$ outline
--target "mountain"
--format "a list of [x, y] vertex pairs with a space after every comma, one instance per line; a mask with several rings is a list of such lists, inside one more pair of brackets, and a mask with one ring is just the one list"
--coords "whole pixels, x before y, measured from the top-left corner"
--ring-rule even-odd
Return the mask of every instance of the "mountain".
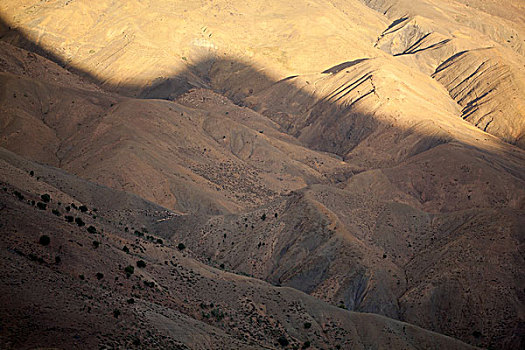
[[[3, 291], [8, 297], [2, 307], [2, 344], [11, 348], [42, 346], [81, 347], [240, 348], [259, 347], [370, 348], [520, 348], [524, 346], [523, 248], [525, 216], [525, 45], [525, 9], [520, 1], [505, 2], [448, 0], [314, 1], [292, 3], [280, 0], [238, 3], [223, 0], [184, 4], [172, 1], [6, 1], [0, 3], [0, 142], [2, 162], [2, 248], [6, 275], [1, 278]], [[68, 216], [81, 218], [95, 233], [67, 221]], [[38, 245], [41, 234], [51, 237], [50, 245]], [[23, 336], [29, 326], [37, 329], [33, 336]], [[133, 260], [145, 260], [146, 268], [137, 267]], [[132, 275], [123, 269], [133, 265]]]

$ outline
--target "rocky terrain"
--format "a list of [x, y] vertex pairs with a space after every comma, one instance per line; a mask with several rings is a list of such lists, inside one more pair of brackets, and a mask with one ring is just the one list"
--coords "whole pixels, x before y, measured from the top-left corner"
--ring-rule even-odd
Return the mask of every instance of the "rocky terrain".
[[415, 3], [405, 0], [288, 2], [280, 0], [244, 3], [219, 0], [181, 4], [173, 1], [5, 1], [0, 4], [0, 194], [2, 262], [0, 343], [6, 348], [197, 348], [443, 349], [468, 348], [520, 349], [525, 346], [524, 270], [525, 180], [525, 8], [521, 1], [426, 0]]

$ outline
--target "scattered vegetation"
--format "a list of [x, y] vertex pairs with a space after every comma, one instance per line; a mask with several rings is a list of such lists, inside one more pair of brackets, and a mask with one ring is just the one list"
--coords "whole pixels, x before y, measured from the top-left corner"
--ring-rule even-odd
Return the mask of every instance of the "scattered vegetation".
[[136, 262], [137, 267], [141, 268], [145, 268], [146, 267], [146, 263], [142, 260], [140, 260]]
[[47, 208], [47, 204], [46, 204], [42, 202], [38, 202], [37, 204], [37, 208], [41, 210], [46, 210]]
[[14, 190], [16, 191], [13, 192], [16, 197], [20, 200], [24, 200], [24, 196], [18, 191]]
[[92, 234], [96, 234], [97, 233], [97, 229], [94, 226], [90, 225], [87, 229], [88, 232]]
[[85, 222], [79, 217], [78, 217], [76, 218], [75, 219], [75, 223], [80, 227], [85, 226]]
[[42, 235], [41, 237], [40, 235], [39, 243], [44, 246], [46, 246], [50, 244], [50, 237], [46, 235]]
[[79, 210], [83, 213], [87, 212], [88, 210], [87, 206], [83, 205], [82, 204], [79, 208]]
[[56, 209], [53, 209], [52, 212], [54, 215], [59, 216], [62, 214]]
[[177, 246], [177, 248], [181, 251], [185, 249], [186, 248], [184, 244], [183, 243], [179, 243]]
[[103, 279], [104, 275], [104, 274], [99, 272], [96, 274], [96, 278], [99, 280]]
[[310, 322], [305, 322], [304, 324], [304, 328], [306, 329], [310, 329], [312, 325]]
[[155, 283], [152, 281], [144, 281], [144, 285], [146, 285], [146, 286], [151, 288], [155, 287]]
[[124, 270], [128, 278], [129, 277], [134, 273], [134, 267], [132, 265], [128, 265]]
[[289, 342], [285, 336], [280, 336], [277, 340], [278, 344], [284, 347], [289, 345]]
[[66, 221], [72, 223], [74, 221], [74, 217], [72, 216], [66, 215], [65, 217]]
[[97, 249], [99, 247], [100, 243], [100, 242], [97, 241], [93, 241], [92, 244], [94, 249]]
[[50, 195], [46, 193], [47, 194], [43, 194], [40, 196], [43, 202], [48, 203], [49, 203], [51, 199]]

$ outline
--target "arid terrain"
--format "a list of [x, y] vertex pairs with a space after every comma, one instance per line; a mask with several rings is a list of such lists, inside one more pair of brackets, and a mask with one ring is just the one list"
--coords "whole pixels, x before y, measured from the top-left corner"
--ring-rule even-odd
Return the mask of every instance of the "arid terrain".
[[3, 0], [0, 4], [0, 285], [0, 349], [119, 349], [123, 348], [224, 349], [288, 348], [293, 349], [525, 349], [525, 3], [520, 0], [392, 0], [228, 1]]

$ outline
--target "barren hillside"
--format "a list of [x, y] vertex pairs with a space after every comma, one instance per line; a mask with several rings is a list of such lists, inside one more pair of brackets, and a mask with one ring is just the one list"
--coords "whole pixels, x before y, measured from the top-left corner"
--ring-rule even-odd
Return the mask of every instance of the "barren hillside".
[[[523, 228], [525, 222], [525, 9], [520, 1], [392, 0], [248, 1], [63, 1], [5, 0], [0, 5], [0, 130], [2, 259], [3, 263], [0, 342], [6, 348], [56, 347], [216, 348], [458, 348], [475, 347], [513, 349], [525, 347]], [[42, 235], [50, 237], [51, 243], [38, 241]]]

